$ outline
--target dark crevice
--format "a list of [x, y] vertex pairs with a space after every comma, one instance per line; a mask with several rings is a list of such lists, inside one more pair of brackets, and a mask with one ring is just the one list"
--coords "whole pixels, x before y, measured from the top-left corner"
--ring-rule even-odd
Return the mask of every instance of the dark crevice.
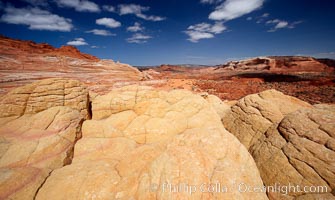
[[[75, 140], [72, 147], [67, 151], [67, 153], [66, 157], [63, 161], [63, 166], [61, 168], [65, 166], [70, 165], [72, 162], [74, 154], [74, 149], [77, 141], [81, 139], [82, 137], [82, 125], [85, 120], [86, 119], [81, 119], [81, 121], [80, 121], [76, 131], [77, 133]], [[56, 168], [58, 169], [51, 170], [48, 175], [49, 176], [46, 176], [44, 180], [38, 188], [35, 193], [33, 200], [35, 200], [39, 191], [43, 186], [47, 180], [51, 175], [54, 170], [60, 169], [60, 168]], [[88, 109], [89, 112], [91, 110], [89, 106]]]
[[76, 138], [71, 148], [67, 151], [67, 155], [65, 159], [63, 161], [63, 167], [67, 165], [70, 165], [72, 162], [74, 154], [74, 149], [77, 142], [79, 140], [82, 138], [82, 125], [85, 120], [83, 119], [79, 122], [79, 126], [77, 127], [77, 131], [76, 131], [77, 133]]
[[88, 116], [87, 117], [88, 119], [92, 119], [92, 115], [93, 117], [92, 112], [92, 102], [89, 95], [87, 95], [87, 108]]
[[39, 191], [43, 186], [47, 180], [51, 175], [51, 174], [53, 171], [52, 169], [47, 176], [46, 176], [44, 180], [41, 184], [36, 191], [34, 195], [33, 200], [35, 200]]

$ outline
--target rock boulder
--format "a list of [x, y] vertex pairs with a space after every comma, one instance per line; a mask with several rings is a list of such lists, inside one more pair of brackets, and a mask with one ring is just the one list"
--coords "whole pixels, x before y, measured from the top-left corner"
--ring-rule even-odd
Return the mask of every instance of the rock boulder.
[[[322, 196], [332, 196], [330, 193], [335, 191], [335, 105], [317, 105], [312, 108], [308, 108], [302, 109], [287, 115], [281, 122], [270, 127], [266, 133], [258, 140], [250, 150], [260, 171], [263, 180], [266, 185], [274, 185], [275, 183], [283, 185], [299, 185], [302, 187], [308, 187], [312, 186], [313, 191], [318, 186], [322, 186], [317, 193], [329, 193]], [[297, 199], [305, 199], [303, 196], [310, 199], [322, 199], [320, 194], [314, 194], [309, 191], [295, 192], [291, 191], [288, 195], [293, 197], [302, 196]], [[335, 199], [334, 195], [332, 198], [324, 197], [324, 199]], [[272, 198], [275, 199], [282, 199], [283, 197]]]
[[[113, 91], [105, 96], [98, 96], [92, 101], [93, 119], [83, 123], [83, 137], [75, 146], [74, 158], [72, 164], [54, 171], [39, 191], [36, 199], [157, 199], [267, 199], [266, 193], [242, 193], [238, 191], [237, 184], [242, 183], [254, 186], [262, 186], [263, 184], [253, 160], [247, 150], [234, 136], [223, 128], [220, 117], [212, 105], [202, 97], [183, 90], [176, 90], [168, 92], [154, 90], [147, 87], [130, 86]], [[216, 183], [216, 192], [211, 190]]]
[[41, 81], [16, 89], [4, 96], [1, 102], [0, 107], [1, 112], [0, 117], [0, 199], [25, 199], [29, 200], [34, 199], [39, 189], [53, 170], [64, 166], [72, 162], [74, 143], [81, 137], [81, 126], [82, 122], [87, 115], [87, 94], [77, 81], [54, 79]]

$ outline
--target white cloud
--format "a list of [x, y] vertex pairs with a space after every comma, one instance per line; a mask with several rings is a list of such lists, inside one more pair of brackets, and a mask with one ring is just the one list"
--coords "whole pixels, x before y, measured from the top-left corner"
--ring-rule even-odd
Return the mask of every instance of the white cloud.
[[114, 6], [108, 5], [104, 5], [103, 8], [103, 10], [105, 10], [109, 12], [115, 12], [116, 10]]
[[284, 28], [288, 26], [288, 22], [284, 21], [279, 22], [274, 28], [277, 29], [279, 29]]
[[161, 21], [166, 19], [163, 17], [151, 15], [148, 16], [148, 15], [142, 13], [147, 11], [151, 8], [149, 7], [145, 7], [140, 5], [132, 4], [122, 4], [118, 6], [119, 10], [119, 14], [122, 15], [133, 14], [136, 16], [145, 20], [152, 21]]
[[275, 24], [280, 22], [280, 20], [279, 19], [275, 19], [273, 20], [269, 20], [265, 23], [268, 24]]
[[201, 3], [206, 4], [214, 4], [222, 2], [224, 0], [200, 0]]
[[264, 0], [227, 0], [221, 4], [214, 9], [216, 10], [209, 14], [209, 19], [216, 20], [231, 20], [240, 17], [253, 11], [259, 8], [263, 5]]
[[255, 22], [258, 24], [262, 23], [271, 15], [268, 13], [264, 13], [263, 15], [256, 17], [257, 21]]
[[148, 39], [153, 38], [150, 36], [139, 33], [137, 33], [132, 36], [133, 37], [127, 38], [127, 42], [130, 43], [135, 43], [139, 44], [142, 43], [146, 43]]
[[100, 12], [100, 7], [96, 3], [86, 0], [56, 0], [57, 5], [60, 7], [64, 7], [73, 8], [77, 11], [82, 12]]
[[120, 15], [133, 14], [138, 14], [149, 10], [150, 8], [151, 7], [146, 7], [134, 4], [122, 4], [120, 5], [119, 6], [119, 11]]
[[196, 43], [199, 41], [197, 40], [203, 39], [207, 39], [212, 38], [215, 36], [211, 33], [204, 32], [190, 31], [186, 31], [186, 32], [189, 36], [191, 38], [187, 39], [192, 42]]
[[251, 17], [248, 17], [247, 20], [250, 21], [254, 18]]
[[215, 34], [219, 34], [226, 30], [226, 28], [223, 24], [222, 22], [217, 22], [211, 27], [210, 32], [211, 32]]
[[95, 45], [91, 46], [91, 48], [96, 49], [100, 47], [96, 46], [93, 46]]
[[296, 21], [291, 23], [284, 20], [275, 19], [273, 20], [269, 20], [265, 23], [268, 25], [273, 25], [273, 27], [269, 30], [267, 31], [270, 32], [274, 32], [278, 30], [279, 29], [283, 29], [287, 28], [291, 29], [295, 28], [295, 26], [303, 22], [304, 21]]
[[93, 33], [94, 35], [107, 36], [114, 36], [117, 34], [112, 34], [110, 31], [101, 29], [93, 29], [89, 31], [85, 31], [88, 33]]
[[303, 23], [303, 21], [301, 20], [299, 21], [295, 21], [289, 24], [288, 27], [288, 28], [292, 29], [296, 27], [296, 25]]
[[133, 26], [129, 26], [127, 29], [127, 31], [133, 32], [137, 32], [142, 31], [144, 30], [144, 26], [143, 28], [140, 24], [141, 23], [135, 22]]
[[211, 4], [215, 3], [215, 0], [202, 0], [199, 2], [206, 4]]
[[183, 32], [185, 32], [189, 37], [188, 40], [195, 43], [199, 41], [201, 39], [206, 39], [213, 38], [215, 34], [219, 34], [226, 30], [226, 28], [223, 24], [223, 22], [216, 22], [216, 23], [212, 25], [207, 23], [201, 23], [194, 25], [189, 26], [187, 30]]
[[1, 18], [1, 21], [11, 24], [15, 24], [28, 25], [30, 30], [39, 30], [58, 31], [62, 31], [66, 32], [70, 31], [73, 27], [72, 22], [71, 24], [71, 19], [66, 18], [53, 14], [48, 11], [37, 8], [17, 8], [9, 6], [4, 9], [4, 13]]
[[269, 13], [265, 13], [260, 17], [265, 18], [269, 17], [270, 14]]
[[75, 38], [74, 40], [67, 42], [67, 45], [78, 46], [88, 45], [88, 44], [85, 40], [84, 38]]
[[96, 20], [96, 24], [101, 25], [103, 25], [110, 28], [116, 28], [121, 26], [121, 23], [117, 21], [112, 18], [101, 18]]

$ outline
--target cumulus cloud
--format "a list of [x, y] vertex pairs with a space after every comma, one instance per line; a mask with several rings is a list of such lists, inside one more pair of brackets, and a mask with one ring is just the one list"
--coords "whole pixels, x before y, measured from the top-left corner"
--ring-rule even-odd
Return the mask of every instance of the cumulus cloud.
[[74, 40], [67, 42], [67, 45], [78, 46], [88, 45], [88, 44], [85, 40], [84, 38], [75, 38]]
[[126, 39], [128, 43], [135, 43], [139, 44], [142, 43], [146, 43], [148, 39], [152, 38], [151, 36], [142, 34], [141, 33], [137, 33], [133, 35], [132, 36], [132, 37]]
[[273, 28], [278, 29], [284, 28], [288, 26], [288, 22], [284, 21], [280, 21], [282, 22], [278, 22], [278, 24]]
[[96, 20], [96, 24], [105, 26], [111, 28], [116, 28], [121, 26], [121, 23], [117, 21], [112, 18], [101, 18]]
[[260, 8], [263, 4], [265, 0], [226, 0], [226, 1], [217, 6], [214, 11], [210, 13], [209, 18], [209, 19], [216, 20], [231, 20], [240, 17], [253, 11]]
[[109, 5], [105, 5], [101, 8], [103, 8], [103, 10], [110, 12], [115, 12], [116, 10], [114, 6]]
[[185, 32], [189, 37], [188, 40], [192, 42], [196, 43], [201, 39], [206, 39], [213, 38], [215, 34], [219, 34], [226, 30], [226, 28], [223, 24], [222, 22], [216, 22], [216, 23], [212, 25], [207, 23], [201, 23], [194, 25], [189, 26], [187, 30], [183, 32]]
[[137, 32], [142, 31], [144, 30], [144, 26], [143, 28], [140, 24], [141, 23], [135, 22], [133, 26], [129, 26], [127, 29], [127, 31], [133, 32]]
[[73, 8], [77, 11], [82, 12], [100, 12], [100, 6], [95, 3], [91, 1], [85, 0], [56, 0], [57, 5], [60, 7], [64, 7]]
[[106, 36], [114, 36], [117, 34], [112, 34], [110, 31], [101, 29], [93, 29], [85, 32], [90, 33], [91, 33], [95, 35]]
[[151, 8], [147, 7], [146, 7], [134, 4], [122, 4], [120, 5], [119, 6], [119, 11], [120, 15], [133, 14], [137, 14], [148, 11]]
[[121, 15], [125, 15], [132, 14], [138, 17], [139, 18], [150, 21], [162, 21], [166, 19], [163, 17], [151, 15], [148, 15], [142, 13], [150, 10], [150, 7], [145, 7], [140, 5], [132, 4], [122, 4], [118, 6], [119, 10], [119, 14]]
[[268, 25], [272, 25], [273, 27], [269, 30], [267, 31], [270, 32], [274, 32], [280, 29], [284, 29], [286, 28], [291, 29], [295, 28], [298, 24], [302, 23], [302, 21], [296, 21], [291, 23], [287, 21], [283, 20], [276, 19], [272, 20], [269, 20], [265, 23]]
[[72, 30], [73, 26], [70, 19], [66, 18], [53, 14], [48, 11], [37, 8], [17, 8], [9, 6], [4, 9], [4, 13], [1, 18], [1, 21], [10, 24], [25, 25], [29, 26], [29, 29], [34, 30], [62, 31], [67, 32]]

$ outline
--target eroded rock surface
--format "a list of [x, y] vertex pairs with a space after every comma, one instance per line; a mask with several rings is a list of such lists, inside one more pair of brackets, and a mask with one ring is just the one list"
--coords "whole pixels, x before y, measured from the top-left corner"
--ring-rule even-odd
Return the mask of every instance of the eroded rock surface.
[[[107, 95], [95, 97], [92, 104], [93, 118], [84, 122], [82, 139], [76, 142], [73, 163], [60, 169], [54, 170], [38, 193], [36, 199], [267, 199], [266, 193], [240, 193], [234, 184], [243, 182], [249, 185], [263, 186], [257, 169], [252, 158], [245, 148], [234, 136], [224, 129], [214, 106], [202, 97], [183, 90], [175, 90], [170, 92], [153, 90], [147, 87], [131, 86], [115, 90]], [[229, 188], [227, 192], [201, 192], [201, 184], [206, 191], [208, 185], [217, 183]], [[178, 192], [170, 192], [181, 184], [194, 185], [197, 189], [192, 195], [184, 189]]]
[[253, 146], [254, 143], [258, 141], [272, 124], [280, 122], [283, 118], [286, 115], [301, 108], [307, 108], [311, 107], [311, 105], [298, 99], [284, 94], [275, 90], [269, 90], [256, 94], [249, 95], [239, 100], [236, 104], [231, 107], [231, 111], [222, 119], [223, 123], [226, 129], [233, 134], [249, 149]]
[[74, 143], [81, 137], [81, 123], [87, 115], [87, 109], [86, 104], [88, 92], [75, 81], [56, 79], [42, 81], [16, 89], [3, 97], [0, 107], [1, 112], [0, 117], [0, 199], [34, 199], [37, 192], [52, 171], [65, 165], [71, 163], [73, 152]]
[[[250, 150], [258, 166], [265, 185], [273, 185], [277, 183], [284, 185], [316, 186], [324, 186], [323, 191], [318, 193], [329, 193], [321, 195], [317, 194], [310, 194], [302, 196], [297, 199], [335, 199], [330, 193], [335, 190], [335, 105], [317, 105], [312, 108], [302, 109], [287, 115], [279, 124], [274, 124], [260, 139]], [[290, 192], [290, 196], [296, 197], [304, 194], [304, 192]], [[280, 199], [286, 196], [277, 197], [273, 199]]]
[[0, 118], [19, 116], [26, 114], [34, 114], [52, 107], [57, 106], [65, 106], [73, 108], [77, 110], [81, 113], [84, 118], [87, 118], [89, 114], [87, 109], [89, 98], [87, 89], [78, 81], [67, 79], [53, 78], [51, 79], [46, 79], [39, 81], [14, 89], [4, 96], [2, 98], [0, 102]]
[[[301, 199], [317, 199], [328, 198], [334, 190], [335, 176], [335, 154], [334, 150], [335, 136], [335, 109], [334, 105], [320, 105], [312, 106], [298, 99], [283, 94], [274, 90], [270, 90], [261, 93], [247, 96], [239, 101], [231, 107], [231, 111], [224, 116], [222, 121], [227, 129], [232, 133], [247, 147], [254, 158], [260, 171], [263, 180], [266, 186], [301, 186], [300, 191], [295, 191], [291, 190], [288, 195], [283, 195], [284, 192], [269, 192], [269, 199], [292, 199], [296, 198]], [[304, 191], [303, 187], [311, 187], [315, 187], [319, 186], [323, 188], [316, 192]]]

